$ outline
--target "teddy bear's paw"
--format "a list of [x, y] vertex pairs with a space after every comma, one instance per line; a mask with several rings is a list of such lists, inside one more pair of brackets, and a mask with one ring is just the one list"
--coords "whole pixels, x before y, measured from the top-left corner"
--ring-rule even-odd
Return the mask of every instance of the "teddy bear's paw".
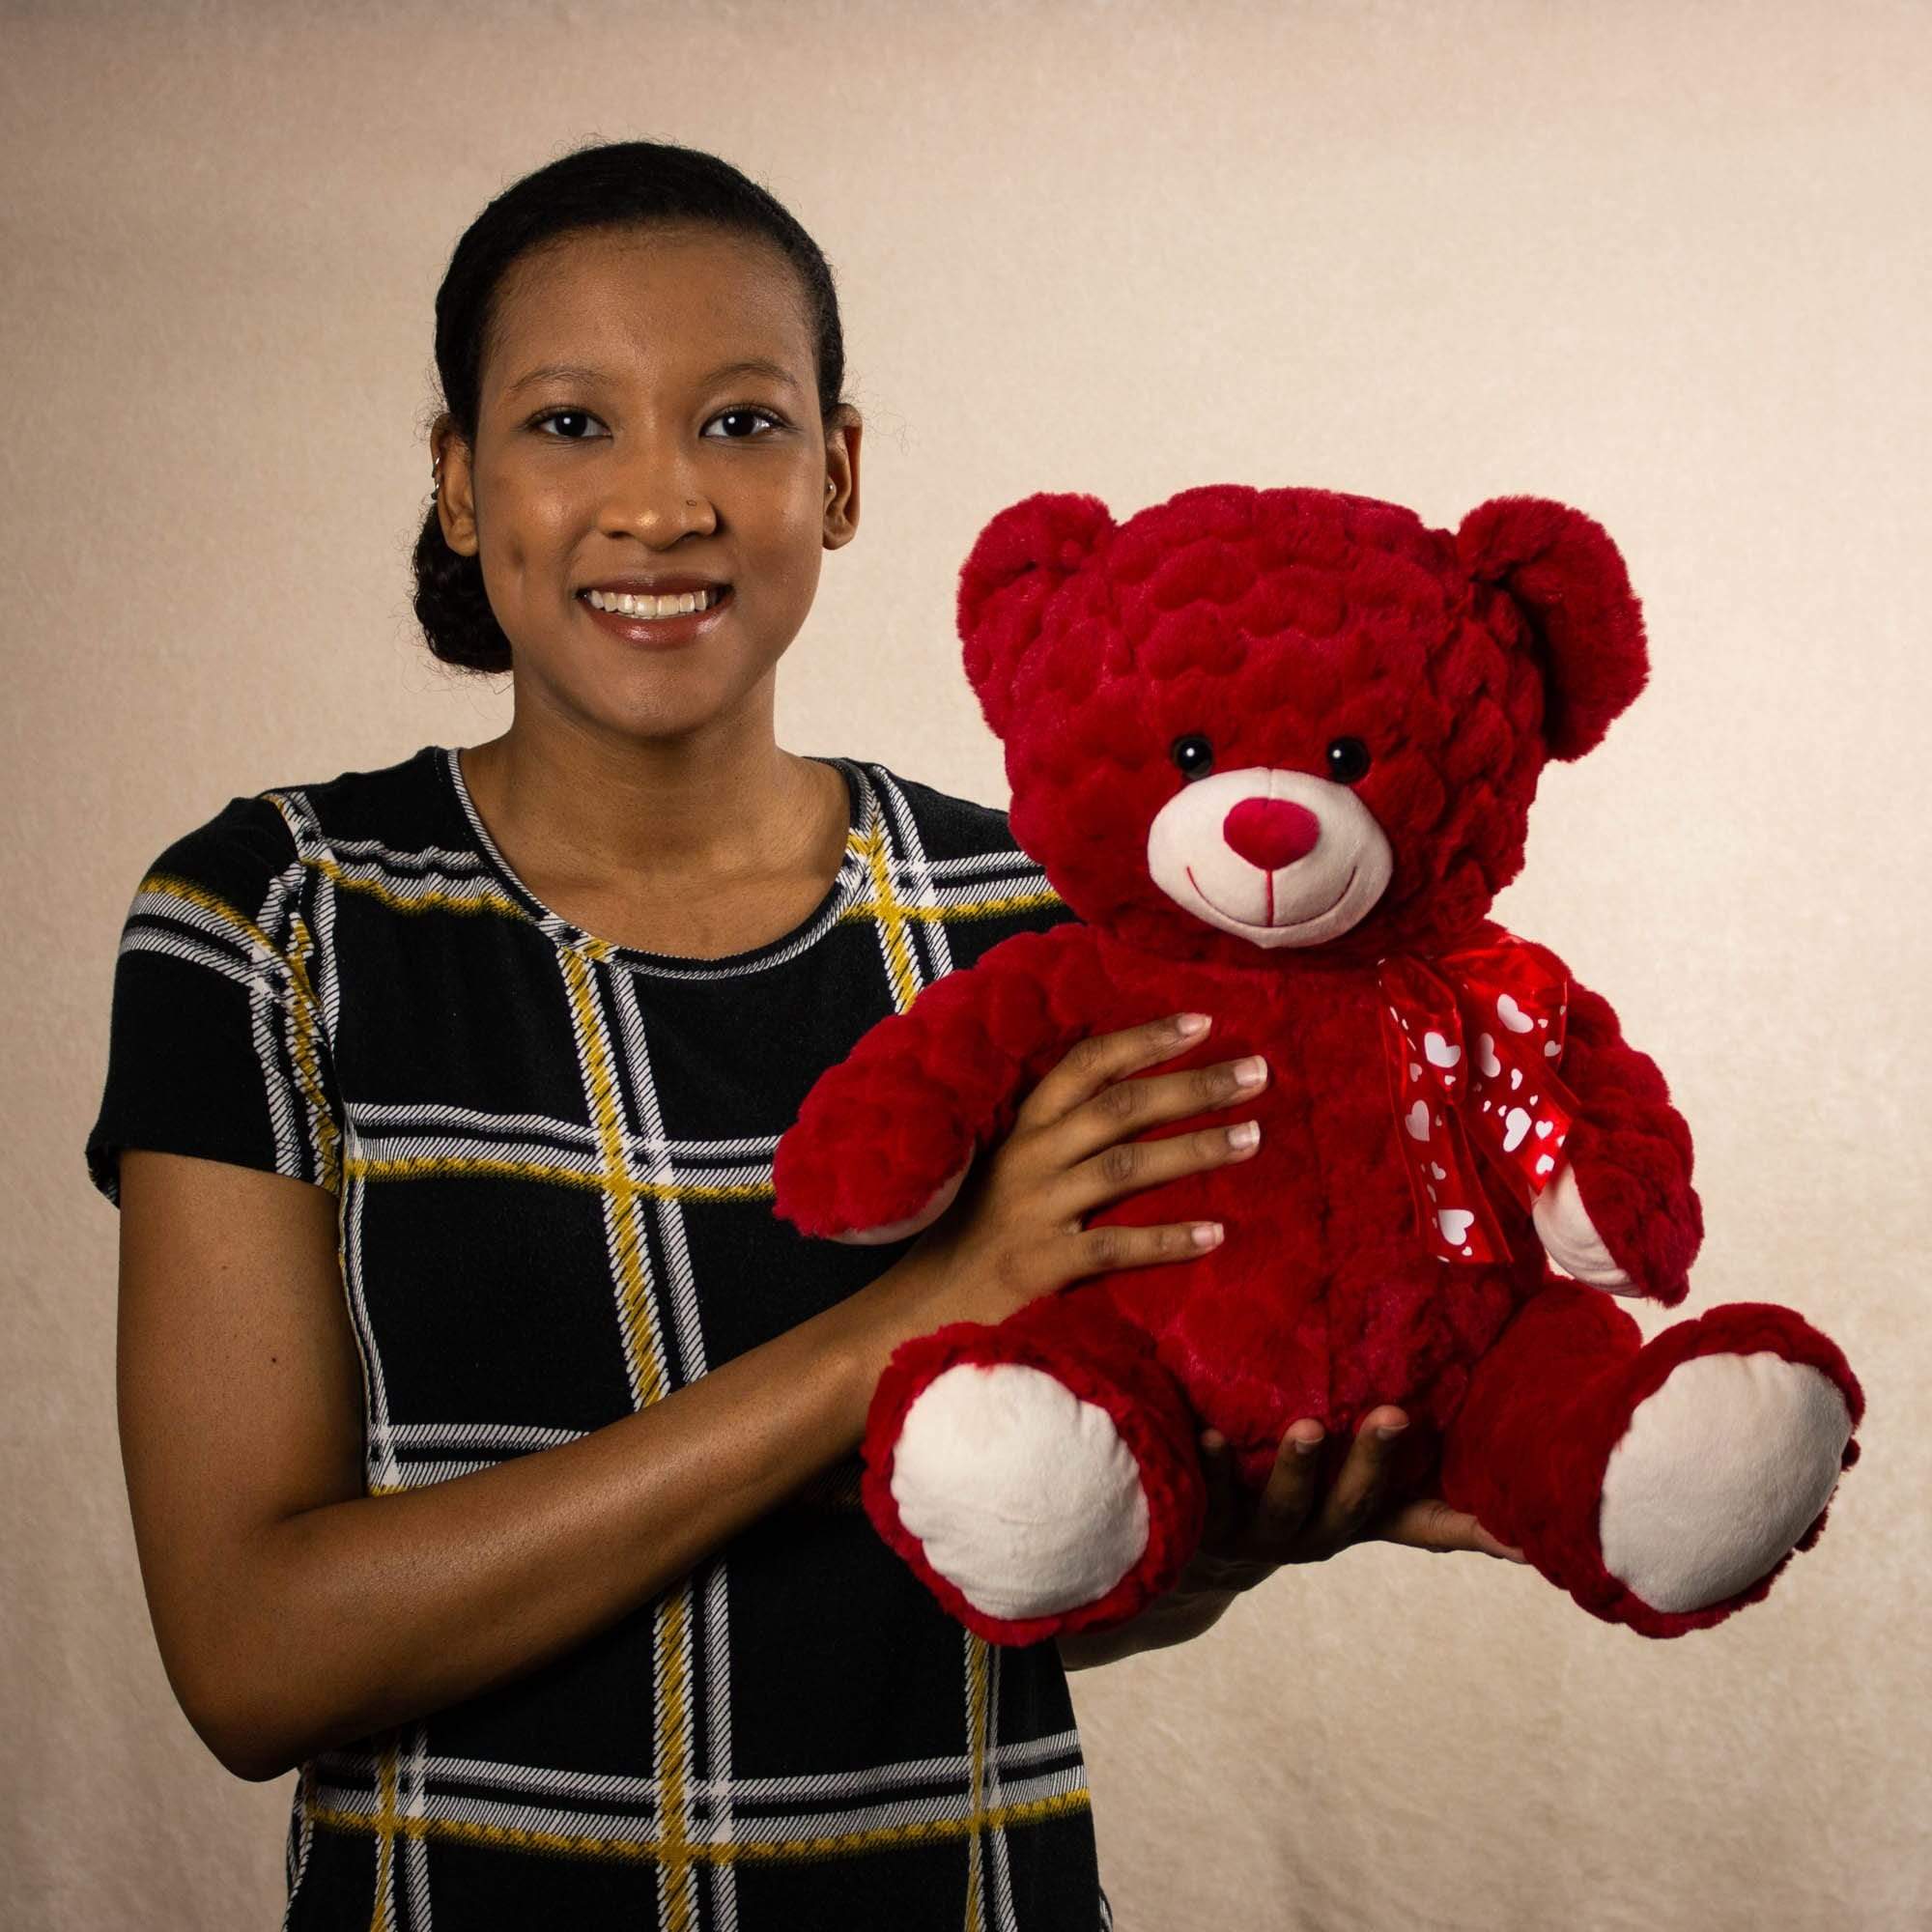
[[[772, 1174], [776, 1212], [810, 1236], [878, 1244], [910, 1236], [938, 1219], [959, 1189], [977, 1150], [970, 1135], [929, 1112], [922, 1118], [883, 1107], [852, 1105], [838, 1092], [823, 1095], [815, 1089], [794, 1125], [781, 1135], [774, 1151]], [[835, 1083], [841, 1067], [819, 1084]]]
[[833, 1237], [852, 1245], [881, 1245], [909, 1238], [923, 1232], [939, 1219], [955, 1198], [972, 1164], [968, 1161], [944, 1182], [923, 1207], [907, 1217], [867, 1228], [849, 1230]]
[[1564, 1273], [1591, 1287], [1621, 1294], [1637, 1293], [1631, 1276], [1617, 1265], [1585, 1208], [1576, 1177], [1574, 1163], [1565, 1161], [1539, 1196], [1531, 1212], [1536, 1232], [1551, 1262]]
[[903, 1527], [921, 1542], [925, 1560], [985, 1615], [1011, 1621], [1052, 1615], [1099, 1600], [1140, 1561], [1149, 1543], [1150, 1516], [1138, 1462], [1103, 1408], [1080, 1399], [1054, 1376], [1031, 1366], [1005, 1364], [954, 1366], [934, 1378], [908, 1408], [893, 1455], [891, 1492]]
[[1609, 1456], [1603, 1484], [1599, 1534], [1604, 1566], [1655, 1611], [1688, 1612], [1719, 1603], [1766, 1576], [1799, 1541], [1830, 1500], [1854, 1424], [1843, 1396], [1826, 1373], [1769, 1350], [1746, 1354], [1714, 1352], [1684, 1361], [1634, 1410], [1625, 1434]]

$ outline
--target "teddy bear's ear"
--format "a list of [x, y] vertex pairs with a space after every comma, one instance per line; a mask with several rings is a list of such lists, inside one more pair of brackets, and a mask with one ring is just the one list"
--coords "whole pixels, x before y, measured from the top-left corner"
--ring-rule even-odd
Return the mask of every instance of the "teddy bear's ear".
[[1475, 582], [1495, 583], [1510, 595], [1532, 633], [1545, 680], [1544, 736], [1551, 757], [1567, 760], [1580, 756], [1600, 742], [1612, 720], [1634, 699], [1646, 680], [1648, 665], [1642, 614], [1620, 554], [1605, 528], [1581, 512], [1550, 500], [1528, 497], [1505, 497], [1484, 502], [1462, 521], [1456, 539], [1461, 565]]
[[1091, 496], [1041, 493], [1003, 510], [984, 527], [962, 568], [956, 612], [966, 669], [991, 728], [1004, 736], [1012, 683], [1025, 653], [1037, 637], [1045, 606], [1058, 586], [1081, 568], [1115, 529], [1107, 506]]

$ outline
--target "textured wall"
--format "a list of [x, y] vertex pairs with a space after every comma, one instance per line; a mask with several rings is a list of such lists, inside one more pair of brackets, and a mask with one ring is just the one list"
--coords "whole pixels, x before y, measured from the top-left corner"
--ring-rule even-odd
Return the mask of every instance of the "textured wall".
[[1696, 1131], [1710, 1235], [1692, 1300], [1793, 1299], [1845, 1345], [1868, 1383], [1866, 1448], [1825, 1538], [1767, 1605], [1717, 1633], [1658, 1645], [1592, 1622], [1526, 1572], [1375, 1547], [1274, 1579], [1200, 1644], [1077, 1679], [1108, 1882], [1132, 1928], [1892, 1928], [1932, 1920], [1923, 1539], [1927, 1164], [1916, 1106], [1928, 1093], [1927, 477], [1925, 97], [1932, 16], [1921, 5], [1447, 0], [1252, 6], [834, 4], [292, 7], [36, 6], [0, 11], [5, 708], [5, 1268], [0, 1918], [18, 1925], [187, 1928], [272, 1923], [288, 1787], [238, 1784], [206, 1756], [171, 1702], [148, 1631], [121, 1485], [112, 1410], [114, 1217], [82, 1181], [118, 920], [146, 860], [234, 794], [493, 734], [503, 696], [432, 669], [409, 636], [404, 563], [424, 487], [430, 298], [454, 236], [504, 181], [584, 136], [651, 134], [713, 146], [777, 187], [841, 271], [858, 397], [869, 416], [866, 530], [830, 567], [783, 696], [783, 736], [997, 800], [1001, 768], [955, 668], [952, 577], [981, 520], [1034, 487], [1092, 488], [1122, 510], [1208, 479], [1316, 483], [1404, 499], [1445, 526], [1489, 494], [1533, 490], [1587, 507], [1618, 536], [1649, 611], [1655, 682], [1599, 754], [1549, 775], [1507, 920], [1562, 951], [1661, 1059]]

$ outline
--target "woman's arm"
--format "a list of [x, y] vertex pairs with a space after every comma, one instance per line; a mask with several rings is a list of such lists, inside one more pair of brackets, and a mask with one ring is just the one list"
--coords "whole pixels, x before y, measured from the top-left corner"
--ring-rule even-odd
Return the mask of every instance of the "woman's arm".
[[1064, 1668], [1072, 1671], [1103, 1665], [1142, 1652], [1169, 1647], [1197, 1638], [1215, 1625], [1239, 1592], [1189, 1592], [1182, 1586], [1152, 1603], [1127, 1622], [1099, 1632], [1083, 1632], [1056, 1638]]
[[1245, 1156], [1221, 1126], [1136, 1146], [1132, 1162], [1101, 1164], [1098, 1155], [1129, 1133], [1229, 1105], [1250, 1094], [1226, 1064], [1143, 1080], [1129, 1125], [1104, 1096], [1110, 1086], [1195, 1044], [1199, 1036], [1164, 1023], [1085, 1041], [1039, 1084], [967, 1197], [895, 1266], [861, 1293], [653, 1406], [570, 1443], [418, 1491], [369, 1497], [363, 1491], [361, 1371], [337, 1272], [334, 1197], [307, 1183], [218, 1162], [130, 1150], [123, 1154], [119, 1393], [123, 1450], [143, 1578], [164, 1664], [185, 1712], [214, 1754], [239, 1776], [269, 1779], [315, 1752], [468, 1698], [532, 1670], [651, 1600], [808, 1479], [857, 1447], [876, 1378], [897, 1344], [951, 1320], [994, 1321], [1087, 1273], [1199, 1254], [1192, 1227], [1083, 1229], [1083, 1217], [1104, 1200]]
[[475, 1694], [548, 1661], [662, 1590], [723, 1542], [855, 1444], [889, 1330], [876, 1293], [863, 1312], [850, 1301], [716, 1371], [666, 1402], [565, 1445], [423, 1490], [370, 1497], [363, 1492], [360, 1365], [342, 1301], [332, 1196], [300, 1182], [219, 1163], [131, 1151], [124, 1155], [120, 1405], [124, 1455], [143, 1574], [161, 1654], [183, 1708], [216, 1757], [242, 1777], [270, 1778], [313, 1752]]

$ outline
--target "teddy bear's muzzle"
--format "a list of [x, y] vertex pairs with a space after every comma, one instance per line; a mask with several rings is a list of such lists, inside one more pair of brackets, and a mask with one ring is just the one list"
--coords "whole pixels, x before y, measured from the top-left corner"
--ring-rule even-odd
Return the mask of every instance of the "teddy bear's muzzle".
[[1156, 814], [1149, 831], [1148, 861], [1151, 878], [1175, 902], [1205, 923], [1266, 948], [1313, 946], [1351, 929], [1378, 900], [1394, 868], [1390, 843], [1371, 811], [1349, 786], [1298, 771], [1258, 767], [1219, 773], [1187, 782]]

